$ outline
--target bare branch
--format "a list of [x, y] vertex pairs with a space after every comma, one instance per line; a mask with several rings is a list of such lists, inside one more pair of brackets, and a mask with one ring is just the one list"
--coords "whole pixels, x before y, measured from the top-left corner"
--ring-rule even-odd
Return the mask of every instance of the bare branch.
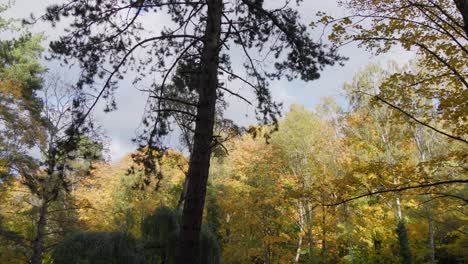
[[153, 98], [160, 100], [164, 100], [171, 101], [178, 103], [185, 104], [185, 105], [197, 107], [199, 105], [189, 102], [179, 99], [176, 98], [162, 97], [155, 95], [151, 95], [148, 97]]
[[237, 97], [250, 105], [252, 105], [252, 103], [244, 97], [237, 93], [233, 92], [230, 90], [224, 87], [220, 86], [217, 87], [231, 94], [232, 95]]
[[177, 38], [192, 38], [198, 41], [202, 40], [196, 36], [188, 35], [166, 35], [164, 36], [159, 36], [146, 39], [140, 42], [135, 45], [126, 53], [118, 64], [114, 68], [114, 69], [107, 79], [105, 83], [88, 110], [78, 122], [78, 126], [82, 125], [85, 120], [97, 104], [107, 88], [109, 87], [110, 82], [113, 77], [117, 73], [128, 58], [136, 49], [149, 42], [157, 40], [161, 40]]
[[403, 43], [409, 43], [413, 45], [418, 46], [430, 54], [440, 62], [446, 66], [450, 71], [452, 71], [455, 76], [463, 83], [466, 88], [468, 88], [468, 82], [462, 75], [458, 70], [453, 67], [443, 58], [438, 54], [432, 50], [422, 43], [400, 38], [382, 37], [356, 37], [355, 40], [366, 41], [372, 40], [377, 41], [397, 41]]
[[397, 188], [380, 190], [363, 194], [334, 203], [326, 204], [322, 204], [322, 206], [326, 206], [328, 207], [340, 205], [351, 201], [366, 197], [371, 196], [378, 194], [394, 192], [399, 192], [408, 190], [413, 189], [417, 189], [431, 187], [440, 185], [459, 184], [464, 184], [468, 183], [468, 180], [457, 179], [455, 180], [442, 181], [436, 182], [416, 185]]
[[468, 140], [464, 139], [460, 137], [449, 134], [448, 133], [443, 131], [428, 124], [423, 122], [411, 114], [399, 107], [393, 104], [388, 101], [377, 95], [373, 95], [362, 91], [355, 91], [363, 94], [373, 97], [378, 100], [387, 105], [397, 110], [405, 115], [419, 124], [431, 129], [436, 132], [455, 140], [468, 144]]

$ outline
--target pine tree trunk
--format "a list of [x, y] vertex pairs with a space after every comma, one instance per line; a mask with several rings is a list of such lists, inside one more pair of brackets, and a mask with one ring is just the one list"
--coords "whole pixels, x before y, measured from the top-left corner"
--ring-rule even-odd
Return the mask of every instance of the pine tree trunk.
[[43, 200], [42, 203], [41, 207], [39, 209], [39, 219], [37, 225], [37, 230], [36, 237], [32, 243], [33, 253], [31, 259], [31, 264], [41, 264], [42, 262], [42, 256], [44, 248], [44, 243], [45, 229], [47, 222], [47, 204], [45, 200]]
[[178, 248], [177, 259], [177, 264], [192, 264], [197, 262], [198, 256], [199, 237], [201, 226], [207, 186], [208, 175], [210, 164], [211, 150], [213, 139], [213, 130], [215, 115], [216, 95], [218, 83], [218, 77], [217, 77], [219, 58], [219, 49], [221, 25], [222, 7], [222, 0], [207, 0], [208, 7], [206, 27], [204, 35], [204, 45], [201, 58], [201, 71], [197, 88], [199, 93], [198, 117], [196, 123], [192, 153], [190, 160], [188, 174], [187, 194], [185, 198]]

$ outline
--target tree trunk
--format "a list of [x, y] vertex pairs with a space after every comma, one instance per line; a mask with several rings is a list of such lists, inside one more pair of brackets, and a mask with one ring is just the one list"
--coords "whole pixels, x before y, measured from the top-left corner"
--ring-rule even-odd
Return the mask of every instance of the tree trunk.
[[294, 259], [294, 263], [299, 263], [300, 255], [302, 247], [303, 240], [302, 233], [305, 229], [306, 222], [305, 220], [305, 216], [306, 218], [304, 207], [302, 202], [300, 198], [298, 202], [299, 218], [299, 225], [298, 240], [298, 244], [295, 257]]
[[[188, 181], [188, 176], [186, 172], [185, 174], [185, 178], [184, 180], [182, 192], [181, 192], [177, 206], [177, 210], [182, 211], [183, 209], [184, 199], [185, 201], [187, 191]], [[190, 132], [186, 129], [182, 129], [182, 132], [185, 143], [186, 144], [188, 149], [189, 155], [190, 157], [192, 154], [192, 148], [193, 148], [192, 144], [190, 140]], [[179, 122], [177, 119], [176, 120], [176, 122]]]
[[37, 230], [36, 237], [32, 243], [33, 253], [31, 259], [31, 264], [41, 264], [42, 262], [42, 256], [44, 249], [44, 243], [45, 229], [47, 222], [46, 215], [47, 217], [47, 202], [43, 199], [41, 207], [39, 209], [39, 219], [37, 225]]
[[351, 236], [348, 232], [348, 241], [349, 255], [351, 259], [351, 264], [354, 264], [355, 263], [354, 259], [353, 244], [351, 237]]
[[313, 231], [312, 229], [313, 225], [313, 209], [309, 201], [307, 201], [307, 213], [306, 211], [307, 219], [307, 233], [308, 237], [309, 255], [309, 262], [312, 263], [314, 259], [314, 250]]
[[299, 234], [298, 243], [296, 253], [294, 260], [294, 263], [299, 263], [299, 261], [301, 253], [302, 243], [303, 239], [301, 234]]
[[402, 220], [402, 216], [401, 205], [400, 199], [398, 196], [396, 199], [397, 213], [397, 217], [398, 221], [401, 221]]
[[189, 180], [187, 187], [187, 193], [184, 204], [177, 256], [177, 264], [192, 264], [198, 262], [198, 255], [199, 237], [201, 226], [206, 193], [213, 137], [213, 130], [215, 115], [216, 96], [218, 83], [217, 71], [218, 71], [222, 8], [222, 0], [207, 0], [208, 7], [206, 27], [204, 35], [204, 45], [201, 58], [201, 72], [198, 83], [199, 100], [197, 117], [192, 152], [187, 176]]
[[183, 184], [183, 188], [178, 201], [177, 208], [179, 211], [183, 210], [184, 201], [186, 197], [188, 185], [189, 184], [188, 175], [185, 175], [185, 179]]
[[[326, 224], [326, 214], [325, 216], [326, 211], [325, 206], [322, 206], [322, 250], [321, 254], [322, 258], [322, 263], [326, 263]], [[325, 198], [323, 192], [322, 194], [322, 200], [323, 204], [325, 202]]]
[[435, 254], [435, 245], [434, 238], [433, 221], [432, 212], [430, 212], [428, 217], [429, 231], [429, 235], [430, 253], [431, 263], [436, 263]]
[[[422, 132], [422, 128], [418, 127], [415, 132], [415, 140], [420, 156], [420, 162], [424, 162], [428, 159], [425, 157], [431, 153], [428, 142], [429, 143], [431, 143], [431, 141], [425, 141]], [[429, 204], [427, 207], [428, 218], [429, 244], [430, 253], [429, 251], [431, 263], [436, 263], [435, 260], [435, 247], [434, 242], [433, 223], [432, 208]], [[430, 194], [428, 194], [427, 197], [429, 200], [432, 198]], [[427, 182], [430, 182], [428, 177], [424, 180]], [[428, 146], [425, 149], [424, 146]]]
[[353, 244], [352, 235], [351, 224], [349, 218], [347, 205], [346, 202], [343, 206], [344, 213], [346, 226], [346, 230], [348, 242], [348, 253], [351, 259], [351, 264], [355, 264], [354, 259]]

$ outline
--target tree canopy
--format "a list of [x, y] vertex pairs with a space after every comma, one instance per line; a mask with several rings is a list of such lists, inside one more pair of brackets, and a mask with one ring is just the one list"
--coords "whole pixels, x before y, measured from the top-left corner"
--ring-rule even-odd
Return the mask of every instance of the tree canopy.
[[[400, 1], [336, 0], [343, 16], [336, 19], [321, 10], [313, 17], [309, 1], [216, 0], [68, 0], [49, 5], [45, 13], [23, 20], [22, 28], [7, 6], [0, 6], [0, 234], [0, 263], [176, 263], [277, 264], [284, 263], [349, 264], [368, 263], [467, 263], [467, 109], [468, 3], [463, 0], [416, 0]], [[369, 51], [374, 62], [360, 61], [361, 69], [342, 68], [355, 76], [340, 84], [340, 95], [324, 97], [319, 103], [288, 90], [319, 78], [325, 68], [359, 56], [341, 47], [353, 43]], [[139, 105], [125, 96], [138, 92], [147, 98], [140, 127], [135, 127], [134, 150], [124, 154], [115, 137], [123, 138], [122, 126]], [[229, 113], [234, 98], [256, 113], [258, 123], [240, 127], [246, 121]], [[116, 111], [115, 117], [102, 125], [95, 112], [103, 105], [105, 112]], [[32, 34], [27, 30], [40, 25], [54, 29], [58, 35]], [[409, 58], [388, 60], [380, 55], [402, 52]], [[109, 159], [110, 152], [125, 155], [121, 160]], [[118, 106], [117, 89], [126, 92]], [[349, 74], [343, 71], [324, 71], [328, 74]], [[327, 77], [326, 89], [335, 86]], [[282, 102], [289, 104], [283, 116]], [[276, 89], [287, 92], [275, 97]], [[49, 49], [42, 48], [49, 41]]]

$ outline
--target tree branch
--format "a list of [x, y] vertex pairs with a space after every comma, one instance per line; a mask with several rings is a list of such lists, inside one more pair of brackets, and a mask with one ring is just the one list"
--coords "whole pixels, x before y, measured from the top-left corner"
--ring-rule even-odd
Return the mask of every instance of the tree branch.
[[424, 184], [403, 187], [397, 188], [380, 190], [363, 194], [334, 203], [326, 204], [322, 204], [322, 206], [326, 206], [328, 207], [340, 205], [351, 201], [366, 197], [371, 196], [378, 194], [393, 192], [399, 192], [408, 190], [412, 189], [416, 189], [430, 187], [441, 185], [452, 184], [464, 184], [468, 183], [468, 180], [467, 180], [455, 179], [457, 180], [442, 181]]
[[411, 114], [399, 107], [393, 104], [388, 101], [377, 95], [373, 95], [362, 91], [355, 91], [375, 98], [385, 104], [397, 110], [405, 115], [419, 124], [424, 126], [436, 132], [455, 140], [468, 144], [468, 140], [464, 139], [460, 137], [449, 134], [441, 130], [421, 121], [417, 118]]
[[409, 43], [413, 45], [418, 46], [427, 52], [443, 64], [463, 83], [466, 88], [468, 88], [468, 81], [464, 78], [460, 72], [453, 67], [444, 59], [438, 54], [432, 50], [430, 49], [425, 45], [419, 42], [398, 38], [384, 37], [357, 37], [353, 39], [355, 40], [366, 41], [372, 40], [377, 41], [397, 41], [401, 43]]
[[189, 102], [179, 99], [175, 98], [163, 97], [155, 95], [151, 95], [148, 97], [153, 98], [160, 100], [164, 100], [171, 101], [178, 103], [184, 104], [185, 105], [197, 107], [199, 105]]
[[220, 86], [217, 87], [225, 91], [234, 96], [235, 96], [244, 101], [250, 105], [252, 105], [252, 103], [244, 97], [237, 93], [233, 92], [230, 90], [224, 87]]
[[195, 36], [191, 35], [165, 35], [163, 36], [159, 36], [146, 39], [140, 42], [135, 45], [126, 53], [118, 64], [114, 68], [114, 69], [106, 80], [106, 81], [102, 88], [91, 105], [86, 113], [82, 117], [78, 122], [78, 126], [82, 125], [85, 120], [89, 115], [94, 107], [95, 107], [107, 88], [109, 87], [110, 82], [113, 77], [120, 69], [127, 59], [133, 52], [135, 50], [145, 44], [157, 40], [161, 40], [177, 38], [191, 38], [200, 41], [201, 39]]

